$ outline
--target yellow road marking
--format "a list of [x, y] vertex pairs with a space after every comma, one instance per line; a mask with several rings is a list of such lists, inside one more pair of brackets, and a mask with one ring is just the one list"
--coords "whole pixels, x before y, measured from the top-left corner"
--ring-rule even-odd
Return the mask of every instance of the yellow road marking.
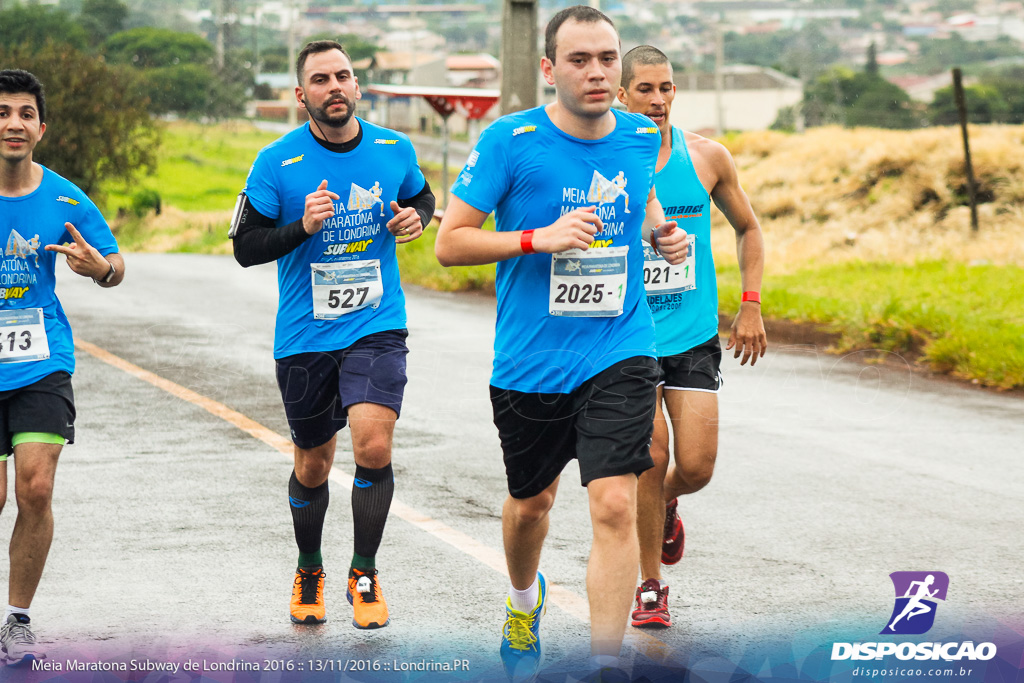
[[[76, 346], [99, 360], [200, 408], [231, 424], [286, 456], [293, 457], [293, 445], [290, 440], [227, 406], [144, 369], [91, 343], [76, 338]], [[508, 573], [503, 553], [485, 545], [470, 536], [424, 514], [394, 498], [391, 507], [391, 512], [408, 523], [428, 533], [506, 577]], [[584, 622], [589, 622], [589, 607], [586, 599], [559, 585], [549, 584], [549, 599], [562, 610]], [[627, 644], [651, 659], [662, 662], [670, 654], [671, 648], [660, 640], [642, 631], [628, 628], [625, 639]], [[333, 468], [329, 477], [350, 490], [353, 483], [353, 477]]]

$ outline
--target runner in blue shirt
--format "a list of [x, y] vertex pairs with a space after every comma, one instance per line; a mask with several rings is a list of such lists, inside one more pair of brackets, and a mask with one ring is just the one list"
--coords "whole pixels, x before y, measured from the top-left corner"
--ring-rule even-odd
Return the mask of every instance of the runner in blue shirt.
[[[637, 571], [636, 508], [637, 475], [652, 466], [649, 451], [657, 379], [653, 325], [643, 289], [642, 232], [657, 229], [662, 253], [674, 263], [685, 258], [685, 234], [666, 221], [652, 187], [660, 136], [646, 117], [611, 110], [621, 70], [618, 36], [610, 19], [592, 7], [575, 6], [557, 13], [547, 25], [541, 71], [556, 90], [556, 103], [503, 117], [485, 130], [456, 182], [436, 241], [436, 254], [444, 266], [497, 262], [498, 307], [491, 398], [502, 447], [510, 494], [502, 511], [505, 551], [511, 582], [500, 654], [506, 671], [514, 680], [534, 676], [540, 664], [539, 620], [544, 610], [546, 583], [537, 566], [562, 468], [573, 458], [579, 461], [582, 483], [587, 487], [594, 533], [588, 575], [592, 651], [595, 666], [615, 666], [620, 649]], [[480, 230], [492, 210], [496, 220], [496, 232]]]
[[[685, 265], [673, 267], [649, 250], [645, 267], [645, 282], [655, 322], [661, 375], [651, 452], [656, 465], [640, 477], [638, 509], [642, 583], [637, 591], [631, 625], [669, 627], [668, 584], [661, 580], [660, 564], [676, 564], [683, 554], [684, 529], [676, 510], [678, 496], [701, 490], [711, 478], [717, 454], [721, 348], [718, 337], [718, 291], [710, 240], [710, 199], [721, 210], [735, 230], [743, 293], [726, 348], [753, 365], [765, 352], [767, 343], [760, 307], [760, 291], [763, 267], [763, 240], [759, 223], [740, 184], [731, 155], [721, 144], [671, 126], [669, 116], [675, 92], [670, 62], [662, 52], [650, 46], [640, 46], [625, 54], [619, 98], [629, 111], [648, 115], [662, 132], [655, 187], [667, 214], [688, 233], [692, 252]], [[668, 422], [672, 423], [674, 458], [670, 466]]]
[[33, 161], [33, 152], [46, 130], [44, 88], [33, 74], [20, 70], [1, 70], [0, 75], [0, 234], [4, 240], [0, 260], [0, 510], [6, 500], [8, 457], [13, 454], [17, 515], [10, 545], [9, 601], [0, 629], [0, 645], [8, 665], [23, 664], [43, 657], [30, 627], [30, 605], [36, 591], [53, 535], [52, 495], [56, 466], [64, 444], [74, 442], [75, 409], [71, 377], [75, 369], [74, 344], [70, 326], [55, 292], [56, 253], [64, 254], [71, 271], [94, 280], [102, 287], [116, 286], [124, 277], [124, 263], [112, 233], [95, 205], [71, 182]]
[[390, 448], [406, 382], [406, 319], [395, 246], [417, 239], [433, 216], [434, 198], [420, 170], [409, 137], [355, 118], [355, 104], [361, 96], [349, 56], [335, 41], [318, 41], [307, 44], [297, 57], [297, 99], [310, 115], [310, 121], [263, 149], [255, 161], [237, 205], [231, 233], [236, 259], [244, 266], [277, 261], [280, 298], [275, 335], [277, 375], [295, 447], [295, 466], [289, 482], [289, 498], [299, 555], [289, 614], [293, 622], [311, 624], [326, 621], [321, 537], [329, 499], [328, 477], [334, 458], [337, 432], [349, 423], [356, 467], [352, 493], [354, 552], [348, 572], [347, 598], [353, 605], [355, 628], [386, 627], [390, 616], [377, 577], [376, 558], [395, 487]]

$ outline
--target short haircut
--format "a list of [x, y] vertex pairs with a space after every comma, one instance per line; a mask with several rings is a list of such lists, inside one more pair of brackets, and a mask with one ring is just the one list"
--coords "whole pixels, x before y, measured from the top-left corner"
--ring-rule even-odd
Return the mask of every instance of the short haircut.
[[614, 23], [607, 15], [592, 7], [584, 5], [575, 5], [564, 9], [555, 14], [548, 23], [545, 32], [545, 55], [550, 62], [555, 63], [556, 47], [556, 34], [560, 27], [569, 19], [582, 23], [594, 23], [602, 21], [606, 22], [615, 29]]
[[340, 51], [351, 62], [351, 58], [347, 52], [341, 44], [332, 40], [321, 40], [309, 42], [305, 45], [298, 55], [296, 61], [296, 75], [299, 86], [303, 86], [305, 64], [308, 56], [334, 50]]
[[0, 70], [0, 93], [15, 94], [29, 94], [35, 97], [37, 110], [40, 122], [45, 123], [45, 100], [43, 87], [40, 81], [32, 74], [26, 71], [18, 69]]
[[648, 65], [656, 65], [667, 64], [671, 67], [671, 63], [667, 56], [660, 50], [650, 45], [642, 45], [632, 49], [625, 54], [622, 59], [622, 76], [621, 81], [622, 87], [628, 90], [634, 77], [634, 73], [637, 66]]

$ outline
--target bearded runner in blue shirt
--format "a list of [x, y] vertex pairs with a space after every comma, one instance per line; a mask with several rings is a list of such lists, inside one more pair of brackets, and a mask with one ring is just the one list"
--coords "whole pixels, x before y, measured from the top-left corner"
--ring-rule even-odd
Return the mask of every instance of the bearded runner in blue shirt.
[[[537, 566], [562, 468], [576, 458], [589, 496], [594, 538], [587, 576], [594, 666], [616, 666], [638, 566], [635, 518], [637, 475], [652, 466], [648, 450], [657, 379], [653, 325], [643, 289], [642, 229], [659, 229], [661, 253], [674, 262], [685, 257], [685, 235], [666, 223], [652, 185], [659, 141], [657, 128], [645, 117], [610, 110], [621, 72], [618, 36], [610, 19], [594, 8], [575, 6], [557, 13], [547, 26], [541, 71], [556, 90], [556, 103], [501, 118], [485, 131], [456, 183], [436, 241], [436, 254], [444, 266], [497, 262], [498, 312], [491, 400], [502, 446], [510, 494], [502, 511], [505, 551], [511, 582], [500, 653], [505, 670], [514, 680], [532, 677], [540, 665], [539, 621], [544, 609], [546, 583]], [[496, 218], [496, 232], [479, 229], [492, 210]]]
[[311, 624], [326, 621], [321, 537], [329, 498], [328, 477], [335, 453], [336, 433], [349, 423], [356, 467], [352, 495], [354, 546], [346, 595], [354, 610], [353, 625], [360, 629], [386, 627], [390, 616], [377, 578], [376, 559], [394, 490], [390, 445], [406, 382], [406, 319], [395, 246], [418, 238], [433, 215], [434, 198], [420, 170], [408, 137], [354, 117], [356, 100], [361, 97], [350, 59], [340, 44], [329, 40], [308, 43], [298, 56], [296, 97], [310, 115], [310, 121], [260, 151], [236, 208], [232, 229], [236, 259], [244, 266], [277, 260], [280, 297], [275, 336], [277, 375], [295, 447], [295, 466], [289, 484], [289, 499], [299, 556], [289, 613], [293, 622]]
[[[35, 76], [22, 70], [0, 70], [0, 230], [2, 254], [0, 261], [0, 491], [7, 492], [7, 458], [14, 455], [15, 487], [18, 511], [10, 546], [9, 602], [0, 627], [0, 645], [8, 665], [21, 665], [43, 657], [30, 626], [30, 608], [53, 536], [51, 502], [56, 466], [63, 446], [74, 441], [75, 410], [71, 376], [75, 369], [74, 344], [70, 326], [55, 292], [56, 253], [65, 254], [69, 268], [107, 288], [118, 285], [124, 276], [124, 264], [111, 231], [95, 205], [76, 185], [33, 161], [33, 151], [46, 130], [44, 89]], [[1, 509], [6, 494], [0, 497]]]
[[[710, 241], [710, 199], [714, 201], [735, 229], [743, 295], [726, 347], [753, 365], [765, 352], [767, 343], [760, 307], [760, 291], [763, 266], [763, 240], [759, 223], [739, 182], [732, 157], [721, 144], [671, 126], [669, 116], [675, 92], [671, 65], [664, 54], [651, 46], [638, 46], [625, 55], [619, 98], [631, 112], [646, 114], [660, 128], [661, 145], [655, 183], [667, 216], [676, 219], [689, 236], [691, 256], [682, 266], [672, 266], [650, 251], [645, 264], [645, 282], [656, 326], [658, 357], [661, 373], [651, 451], [655, 466], [640, 477], [638, 509], [642, 583], [636, 592], [632, 626], [671, 626], [668, 604], [668, 584], [661, 580], [661, 564], [676, 564], [683, 554], [684, 528], [677, 512], [677, 496], [701, 490], [711, 479], [717, 453], [721, 347], [718, 337], [718, 288]], [[675, 458], [670, 466], [668, 422], [672, 424]]]

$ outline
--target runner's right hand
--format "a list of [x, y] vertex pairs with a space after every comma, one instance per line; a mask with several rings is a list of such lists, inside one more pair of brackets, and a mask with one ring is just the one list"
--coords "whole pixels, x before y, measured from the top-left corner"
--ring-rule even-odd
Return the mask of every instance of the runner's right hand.
[[302, 220], [304, 229], [307, 234], [312, 235], [321, 230], [324, 221], [335, 214], [333, 201], [340, 199], [339, 195], [326, 189], [328, 183], [326, 179], [321, 182], [316, 191], [306, 196], [305, 201], [305, 209]]
[[594, 241], [594, 236], [603, 229], [603, 224], [600, 218], [596, 213], [597, 206], [590, 206], [577, 209], [561, 216], [556, 222], [547, 227], [535, 230], [532, 242], [535, 252], [555, 253], [574, 248], [585, 249]]

